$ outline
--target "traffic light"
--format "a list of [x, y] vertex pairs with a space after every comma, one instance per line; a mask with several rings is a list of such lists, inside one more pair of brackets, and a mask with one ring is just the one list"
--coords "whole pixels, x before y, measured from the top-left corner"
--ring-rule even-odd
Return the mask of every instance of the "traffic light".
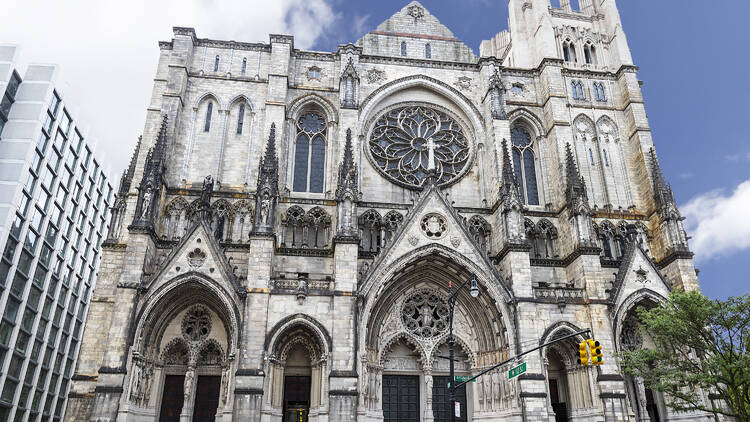
[[602, 347], [599, 341], [595, 341], [594, 344], [593, 348], [591, 348], [591, 357], [592, 365], [600, 365], [603, 363], [602, 352]]
[[589, 364], [589, 360], [586, 340], [579, 342], [579, 363], [582, 365], [587, 365]]

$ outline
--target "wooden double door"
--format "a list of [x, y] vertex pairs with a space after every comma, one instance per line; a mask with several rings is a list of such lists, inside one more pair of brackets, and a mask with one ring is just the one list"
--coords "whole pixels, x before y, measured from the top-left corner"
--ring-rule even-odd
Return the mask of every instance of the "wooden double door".
[[[221, 385], [221, 376], [215, 376], [199, 375], [197, 380], [195, 398], [193, 409], [193, 416], [192, 420], [195, 422], [214, 422], [218, 408]], [[179, 422], [180, 416], [184, 403], [184, 375], [166, 375], [162, 397], [159, 422]]]
[[[384, 421], [389, 422], [415, 422], [420, 421], [420, 377], [416, 375], [383, 375], [383, 384], [382, 398]], [[448, 383], [450, 378], [446, 376], [433, 376], [432, 398], [433, 416], [436, 422], [449, 422], [452, 409], [449, 397]], [[456, 401], [460, 403], [461, 410], [460, 416], [455, 419], [462, 422], [467, 421], [467, 406], [466, 391], [465, 386], [456, 391]]]

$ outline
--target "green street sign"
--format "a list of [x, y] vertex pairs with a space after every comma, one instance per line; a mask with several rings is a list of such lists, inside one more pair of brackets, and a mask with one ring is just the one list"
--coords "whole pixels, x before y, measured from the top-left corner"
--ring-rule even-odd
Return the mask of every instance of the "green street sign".
[[[455, 377], [454, 375], [454, 381], [458, 383], [463, 382], [465, 382], [471, 379], [474, 376], [460, 376], [456, 375]], [[471, 382], [476, 382], [476, 379], [475, 379]]]
[[510, 379], [511, 379], [517, 376], [526, 372], [527, 368], [526, 362], [524, 362], [519, 365], [509, 370], [508, 374], [509, 378]]

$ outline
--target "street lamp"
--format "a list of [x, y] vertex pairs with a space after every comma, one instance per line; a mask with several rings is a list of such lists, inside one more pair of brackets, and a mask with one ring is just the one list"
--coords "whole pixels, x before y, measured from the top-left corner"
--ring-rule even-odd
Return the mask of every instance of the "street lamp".
[[451, 422], [455, 422], [455, 412], [456, 402], [455, 391], [456, 393], [455, 384], [454, 364], [455, 354], [455, 343], [453, 331], [454, 308], [458, 293], [470, 282], [469, 292], [473, 298], [479, 297], [479, 289], [477, 279], [475, 274], [473, 274], [470, 280], [465, 281], [454, 291], [452, 287], [452, 283], [449, 282], [449, 287], [450, 295], [448, 300], [449, 308], [449, 337], [448, 341], [449, 347], [449, 370], [450, 374], [449, 381], [449, 395], [451, 406], [450, 412], [451, 418], [450, 417]]

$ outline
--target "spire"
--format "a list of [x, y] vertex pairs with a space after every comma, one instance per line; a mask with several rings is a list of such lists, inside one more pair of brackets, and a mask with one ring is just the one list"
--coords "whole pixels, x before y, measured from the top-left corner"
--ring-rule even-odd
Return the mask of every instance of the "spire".
[[674, 197], [670, 186], [666, 182], [657, 159], [654, 148], [651, 148], [649, 152], [651, 163], [651, 170], [653, 181], [654, 199], [658, 208], [666, 204], [674, 204]]
[[566, 194], [567, 200], [569, 205], [577, 202], [588, 203], [587, 192], [586, 193], [585, 181], [578, 171], [571, 148], [570, 143], [566, 143], [566, 177], [567, 181]]
[[336, 194], [336, 200], [342, 200], [348, 193], [351, 197], [349, 199], [356, 200], [358, 196], [357, 181], [358, 172], [357, 167], [354, 163], [352, 139], [351, 129], [347, 129], [346, 136], [346, 140], [344, 150], [344, 155], [339, 170]]
[[256, 193], [256, 208], [253, 233], [259, 234], [272, 235], [273, 231], [276, 206], [279, 191], [278, 186], [278, 160], [276, 155], [275, 142], [275, 123], [272, 123], [264, 157], [260, 164]]
[[518, 181], [515, 175], [511, 166], [511, 160], [509, 151], [507, 145], [506, 139], [503, 139], [502, 142], [503, 156], [502, 173], [502, 188], [505, 192], [512, 187], [517, 193], [519, 190]]
[[117, 194], [118, 198], [124, 198], [127, 194], [131, 187], [135, 171], [135, 167], [137, 159], [139, 153], [142, 140], [142, 136], [139, 136], [135, 149], [132, 155], [128, 166], [126, 170], [124, 171], [120, 181], [119, 189]]
[[142, 178], [138, 188], [139, 196], [136, 205], [133, 224], [130, 226], [135, 229], [153, 230], [155, 217], [157, 212], [158, 202], [163, 184], [163, 176], [166, 168], [165, 165], [167, 136], [168, 116], [165, 114], [154, 146], [149, 149], [146, 159]]

